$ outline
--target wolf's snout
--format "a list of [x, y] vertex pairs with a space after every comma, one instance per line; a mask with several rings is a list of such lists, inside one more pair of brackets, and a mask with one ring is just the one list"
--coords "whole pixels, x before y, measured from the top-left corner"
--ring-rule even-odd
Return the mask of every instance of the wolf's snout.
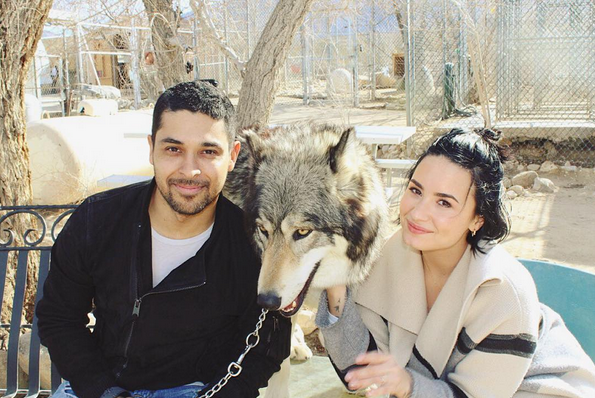
[[273, 310], [279, 310], [281, 303], [281, 298], [273, 293], [265, 293], [263, 294], [258, 294], [257, 299], [257, 303], [262, 307], [266, 309]]

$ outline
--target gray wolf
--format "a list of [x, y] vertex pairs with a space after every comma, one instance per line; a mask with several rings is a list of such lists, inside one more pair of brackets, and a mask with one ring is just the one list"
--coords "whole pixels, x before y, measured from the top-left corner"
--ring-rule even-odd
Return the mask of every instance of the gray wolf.
[[[300, 124], [273, 128], [256, 128], [245, 130], [239, 137], [244, 147], [239, 156], [234, 171], [229, 174], [223, 193], [245, 211], [247, 228], [262, 259], [262, 265], [258, 282], [258, 304], [270, 310], [277, 310], [288, 317], [297, 313], [311, 290], [310, 301], [317, 300], [321, 289], [342, 284], [355, 285], [365, 280], [390, 228], [388, 207], [380, 174], [366, 146], [357, 139], [354, 129], [330, 125]], [[286, 392], [271, 394], [266, 396], [282, 397]]]

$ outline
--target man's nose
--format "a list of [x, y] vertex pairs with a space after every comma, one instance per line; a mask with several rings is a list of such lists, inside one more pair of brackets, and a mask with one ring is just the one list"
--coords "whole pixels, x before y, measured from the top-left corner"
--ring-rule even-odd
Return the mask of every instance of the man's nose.
[[198, 159], [194, 156], [189, 155], [184, 158], [184, 161], [180, 170], [182, 174], [191, 178], [199, 175], [202, 173], [200, 167]]

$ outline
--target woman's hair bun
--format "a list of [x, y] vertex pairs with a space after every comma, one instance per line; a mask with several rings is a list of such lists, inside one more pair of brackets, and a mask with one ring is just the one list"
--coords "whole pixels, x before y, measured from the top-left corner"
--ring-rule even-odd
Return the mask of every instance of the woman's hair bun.
[[501, 162], [504, 162], [508, 160], [510, 156], [510, 148], [507, 146], [500, 145], [499, 141], [502, 135], [502, 132], [498, 130], [494, 130], [487, 128], [483, 128], [474, 130], [474, 132], [480, 136], [484, 142], [485, 142], [491, 147], [495, 149]]
[[497, 130], [493, 130], [488, 128], [485, 128], [481, 129], [476, 129], [475, 132], [485, 140], [491, 143], [497, 143], [500, 139], [502, 134], [501, 131]]

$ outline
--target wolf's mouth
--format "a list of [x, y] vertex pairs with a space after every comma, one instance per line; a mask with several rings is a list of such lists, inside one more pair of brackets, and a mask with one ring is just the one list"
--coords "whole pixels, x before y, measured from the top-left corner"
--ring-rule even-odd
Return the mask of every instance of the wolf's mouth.
[[307, 280], [303, 288], [296, 298], [287, 306], [279, 310], [281, 314], [286, 317], [290, 317], [297, 313], [302, 305], [310, 285], [316, 272], [320, 265], [320, 262], [318, 262], [312, 271]]

